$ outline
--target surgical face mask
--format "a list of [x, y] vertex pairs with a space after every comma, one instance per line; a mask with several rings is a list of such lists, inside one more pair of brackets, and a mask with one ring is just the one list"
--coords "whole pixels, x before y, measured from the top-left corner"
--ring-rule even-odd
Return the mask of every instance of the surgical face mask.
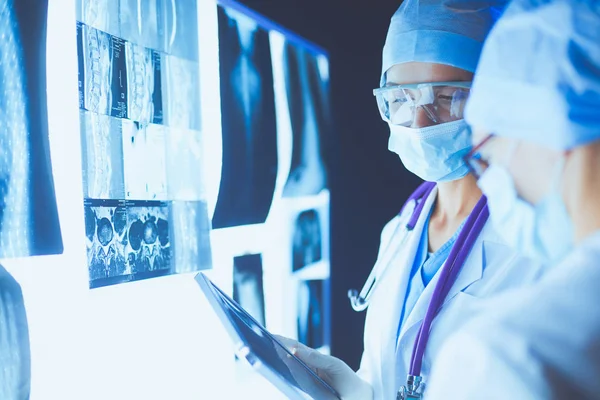
[[390, 124], [390, 136], [388, 146], [389, 150], [397, 154], [407, 169], [425, 181], [438, 182], [457, 180], [468, 174], [469, 170], [463, 158], [469, 151], [471, 147], [471, 134], [464, 120], [450, 122], [423, 128], [412, 128]]
[[493, 164], [485, 171], [477, 183], [487, 198], [490, 211], [490, 218], [496, 229], [509, 246], [513, 247], [527, 257], [546, 262], [556, 262], [568, 253], [573, 246], [573, 227], [560, 193], [559, 184], [564, 164], [564, 158], [558, 163], [552, 189], [538, 204], [532, 205], [522, 199], [518, 195], [512, 178], [506, 168]]

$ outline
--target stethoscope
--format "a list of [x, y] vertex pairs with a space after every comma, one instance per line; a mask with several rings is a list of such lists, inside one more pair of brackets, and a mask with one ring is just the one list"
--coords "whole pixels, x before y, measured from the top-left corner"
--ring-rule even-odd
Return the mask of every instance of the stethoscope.
[[[482, 196], [467, 219], [445, 263], [440, 272], [440, 276], [433, 293], [424, 318], [417, 334], [413, 348], [409, 372], [405, 385], [401, 387], [397, 394], [397, 400], [420, 399], [423, 394], [424, 384], [420, 375], [423, 357], [429, 337], [432, 322], [451, 288], [455, 282], [458, 274], [485, 224], [489, 216], [486, 197]], [[350, 291], [349, 295], [353, 309], [357, 311], [361, 311], [367, 308], [374, 290], [396, 253], [392, 257], [388, 257], [380, 263], [377, 262], [359, 295], [355, 291]], [[410, 232], [414, 229], [423, 209], [426, 199], [435, 187], [434, 183], [424, 182], [410, 197], [405, 205], [417, 200], [421, 200], [414, 208], [410, 219], [404, 227], [404, 232], [400, 240], [399, 248], [403, 246]], [[385, 254], [393, 240], [390, 240], [386, 246]], [[398, 226], [392, 237], [397, 233]]]
[[397, 237], [400, 229], [404, 228], [400, 236], [400, 241], [389, 240], [382, 254], [382, 258], [377, 260], [362, 289], [359, 295], [355, 289], [349, 290], [348, 295], [353, 309], [358, 312], [364, 311], [369, 305], [371, 297], [398, 251], [395, 252], [390, 255], [390, 247], [392, 243], [397, 243], [398, 249], [402, 248], [410, 233], [415, 227], [425, 205], [425, 200], [430, 194], [436, 186], [434, 182], [423, 182], [411, 195], [405, 203], [400, 213], [412, 202], [417, 202], [409, 220], [405, 225], [401, 223], [396, 226], [391, 237], [393, 238]]

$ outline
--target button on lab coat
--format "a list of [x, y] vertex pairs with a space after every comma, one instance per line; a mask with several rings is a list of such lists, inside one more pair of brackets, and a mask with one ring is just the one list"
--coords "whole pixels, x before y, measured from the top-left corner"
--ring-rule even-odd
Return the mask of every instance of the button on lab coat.
[[538, 282], [530, 287], [508, 292], [486, 302], [481, 308], [482, 313], [447, 341], [440, 352], [438, 360], [432, 371], [431, 382], [426, 398], [431, 400], [452, 399], [468, 400], [475, 399], [497, 400], [512, 399], [526, 400], [549, 399], [600, 399], [600, 231], [584, 241], [578, 248], [550, 271]]
[[[406, 225], [417, 202], [407, 205], [401, 214], [389, 222], [382, 231], [379, 259], [393, 255], [382, 279], [372, 295], [366, 318], [364, 338], [364, 350], [358, 375], [373, 386], [374, 399], [388, 400], [396, 398], [397, 391], [406, 381], [415, 338], [425, 314], [442, 269], [438, 271], [408, 314], [398, 336], [398, 326], [413, 263], [425, 222], [437, 195], [436, 188], [428, 198], [417, 223], [404, 245], [399, 246], [403, 228], [395, 229], [401, 224]], [[426, 383], [432, 365], [442, 342], [472, 316], [480, 299], [538, 279], [542, 269], [541, 265], [520, 257], [503, 243], [488, 221], [482, 230], [432, 326], [422, 365], [421, 375]]]

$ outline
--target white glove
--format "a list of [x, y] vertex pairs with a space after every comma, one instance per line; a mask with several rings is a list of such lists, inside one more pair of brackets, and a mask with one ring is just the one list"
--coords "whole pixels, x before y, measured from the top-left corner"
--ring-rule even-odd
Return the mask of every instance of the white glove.
[[289, 349], [292, 353], [306, 364], [323, 380], [338, 392], [343, 400], [373, 400], [373, 391], [371, 385], [363, 380], [345, 363], [341, 360], [335, 357], [323, 354], [297, 341], [277, 335], [273, 336]]

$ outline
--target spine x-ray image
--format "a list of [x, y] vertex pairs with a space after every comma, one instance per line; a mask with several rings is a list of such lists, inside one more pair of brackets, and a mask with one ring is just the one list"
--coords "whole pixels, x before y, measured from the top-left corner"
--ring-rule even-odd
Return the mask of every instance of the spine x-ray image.
[[49, 147], [46, 90], [46, 30], [47, 2], [28, 0], [1, 0], [0, 5], [0, 33], [2, 40], [0, 49], [0, 258], [63, 253], [63, 249], [53, 182]]
[[79, 54], [79, 65], [81, 69], [79, 73], [79, 79], [80, 101], [85, 109], [101, 114], [122, 118], [127, 118], [127, 102], [128, 90], [125, 40], [81, 23], [77, 23]]
[[234, 278], [233, 299], [264, 327], [265, 325], [265, 307], [264, 298], [263, 279], [262, 256], [259, 254], [252, 254], [236, 257], [234, 259]]
[[326, 281], [322, 280], [310, 280], [308, 281], [300, 281], [298, 289], [298, 341], [308, 346], [316, 349], [328, 345], [325, 333], [326, 326], [325, 297], [325, 287]]
[[125, 192], [123, 158], [122, 120], [112, 117], [81, 110], [80, 115], [82, 155], [82, 165], [84, 197], [88, 198], [105, 199], [125, 199]]
[[85, 202], [85, 217], [87, 244], [87, 255], [90, 278], [90, 287], [96, 287], [169, 274], [171, 265], [171, 256], [168, 213], [168, 203], [152, 201], [94, 200], [88, 199]]
[[219, 194], [212, 222], [214, 228], [220, 228], [251, 224], [263, 223], [266, 219], [273, 199], [277, 169], [277, 138], [272, 67], [269, 37], [268, 31], [260, 27], [251, 18], [230, 9], [218, 6], [221, 105], [223, 144], [222, 174]]
[[212, 266], [209, 231], [210, 225], [201, 176], [202, 154], [200, 107], [197, 11], [196, 0], [177, 1], [157, 0], [77, 0], [77, 39], [84, 195], [88, 264], [91, 288], [164, 275], [208, 269]]
[[297, 218], [295, 224], [293, 240], [293, 263], [292, 261], [293, 271], [296, 271], [306, 266], [321, 260], [322, 256], [322, 233], [320, 223], [319, 216], [316, 210], [308, 210], [300, 213]]
[[328, 86], [328, 71], [322, 71], [327, 68], [326, 60], [323, 55], [313, 53], [308, 50], [286, 40], [283, 54], [285, 83], [293, 136], [292, 159], [290, 173], [283, 192], [283, 197], [304, 196], [318, 194], [321, 190], [327, 187], [326, 162], [328, 156], [324, 154], [327, 148], [327, 140], [330, 140], [330, 122], [328, 118], [329, 109]]

